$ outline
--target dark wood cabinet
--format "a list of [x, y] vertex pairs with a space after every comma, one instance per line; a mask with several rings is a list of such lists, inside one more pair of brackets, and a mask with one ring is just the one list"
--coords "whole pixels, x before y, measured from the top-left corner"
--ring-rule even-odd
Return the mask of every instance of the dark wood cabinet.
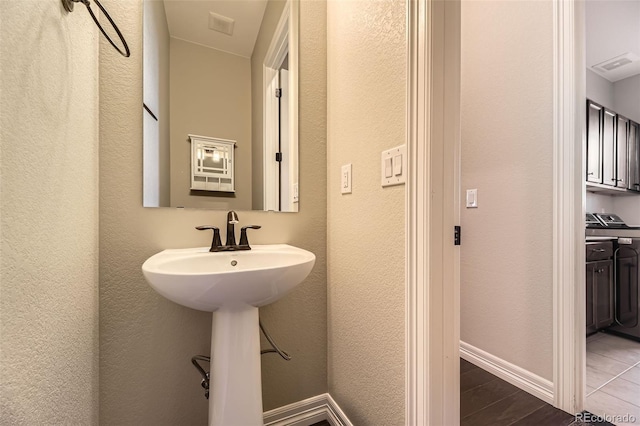
[[610, 241], [598, 243], [587, 243], [586, 248], [586, 257], [588, 261], [586, 264], [586, 321], [587, 335], [609, 326], [614, 322], [614, 269], [613, 261], [611, 257], [613, 253], [613, 243]]
[[603, 151], [603, 179], [602, 184], [609, 186], [616, 186], [617, 181], [616, 166], [616, 116], [615, 112], [605, 109], [603, 115], [602, 137]]
[[587, 112], [587, 177], [586, 175], [587, 182], [598, 183], [602, 183], [602, 128], [602, 119], [604, 112], [604, 108], [597, 104], [589, 101]]
[[586, 269], [587, 281], [586, 287], [587, 299], [587, 308], [586, 312], [587, 320], [586, 324], [587, 328], [587, 333], [592, 333], [609, 326], [614, 322], [613, 279], [613, 261], [609, 260], [607, 261], [589, 262]]
[[624, 325], [628, 326], [632, 326], [636, 323], [638, 316], [638, 252], [639, 248], [637, 242], [632, 246], [621, 246], [616, 261], [616, 282], [617, 280], [615, 300], [616, 304], [617, 320]]
[[640, 193], [640, 128], [638, 124], [592, 101], [587, 101], [587, 128], [586, 157], [587, 161], [586, 174], [587, 185], [589, 190], [616, 193], [629, 190]]
[[618, 114], [616, 121], [616, 150], [615, 165], [616, 173], [615, 184], [614, 186], [622, 188], [628, 188], [628, 147], [629, 129], [630, 121], [626, 118]]
[[596, 268], [596, 279], [594, 282], [594, 307], [596, 315], [595, 321], [597, 330], [610, 326], [614, 321], [614, 296], [613, 261], [604, 261], [602, 262], [597, 262]]
[[597, 332], [595, 309], [593, 308], [594, 302], [594, 283], [596, 279], [596, 264], [600, 262], [588, 262], [586, 265], [586, 333], [591, 334]]
[[629, 166], [628, 171], [628, 190], [640, 191], [640, 125], [632, 121], [629, 122], [628, 143], [628, 162]]

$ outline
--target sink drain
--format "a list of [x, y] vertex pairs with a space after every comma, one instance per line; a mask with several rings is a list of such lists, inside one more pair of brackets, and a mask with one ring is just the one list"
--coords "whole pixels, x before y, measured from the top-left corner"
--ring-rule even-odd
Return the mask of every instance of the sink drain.
[[232, 260], [231, 262], [231, 266], [236, 266], [238, 262], [236, 260]]

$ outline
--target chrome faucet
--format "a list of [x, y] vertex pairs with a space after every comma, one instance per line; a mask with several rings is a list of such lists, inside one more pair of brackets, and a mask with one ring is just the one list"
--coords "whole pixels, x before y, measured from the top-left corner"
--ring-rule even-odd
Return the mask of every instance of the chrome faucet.
[[251, 250], [248, 240], [247, 233], [247, 229], [260, 229], [262, 226], [254, 225], [245, 226], [241, 228], [240, 242], [236, 244], [235, 231], [235, 226], [238, 222], [238, 214], [234, 211], [229, 211], [227, 215], [227, 232], [225, 245], [222, 245], [219, 228], [208, 225], [195, 227], [198, 230], [213, 230], [213, 240], [209, 252], [230, 251]]

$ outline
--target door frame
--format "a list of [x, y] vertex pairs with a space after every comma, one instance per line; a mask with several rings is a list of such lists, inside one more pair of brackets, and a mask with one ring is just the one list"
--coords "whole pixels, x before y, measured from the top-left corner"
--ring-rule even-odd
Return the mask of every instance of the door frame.
[[407, 425], [426, 425], [459, 424], [459, 320], [460, 316], [459, 297], [459, 247], [454, 245], [454, 225], [459, 224], [460, 156], [460, 0], [407, 0], [408, 49], [407, 54], [407, 135], [408, 175], [406, 193], [406, 370], [406, 406], [405, 421]]
[[[278, 168], [275, 163], [275, 153], [277, 152], [278, 136], [277, 116], [278, 102], [274, 92], [279, 86], [279, 69], [287, 55], [289, 59], [289, 98], [288, 102], [289, 124], [287, 128], [282, 130], [288, 132], [290, 145], [298, 145], [298, 113], [299, 33], [299, 0], [287, 0], [281, 15], [263, 62], [263, 184], [263, 211], [278, 210], [278, 200], [280, 196], [278, 189]], [[298, 160], [296, 151], [296, 157], [288, 160], [295, 161], [294, 170], [297, 166]]]
[[585, 285], [585, 191], [586, 137], [585, 86], [586, 76], [584, 55], [585, 29], [584, 1], [580, 0], [553, 0], [554, 79], [553, 142], [553, 339], [553, 359], [554, 406], [570, 413], [580, 413], [584, 407], [586, 365], [585, 306], [586, 302]]
[[[407, 136], [408, 168], [406, 213], [406, 425], [459, 424], [459, 366], [460, 301], [459, 249], [451, 245], [453, 225], [459, 223], [460, 201], [460, 139], [459, 130], [460, 104], [449, 100], [459, 99], [460, 53], [460, 0], [407, 0], [408, 49], [407, 54]], [[554, 406], [570, 413], [582, 412], [585, 392], [585, 334], [584, 243], [585, 193], [584, 172], [585, 114], [582, 101], [585, 97], [584, 34], [584, 6], [582, 0], [552, 0], [553, 14], [553, 299], [553, 360]]]

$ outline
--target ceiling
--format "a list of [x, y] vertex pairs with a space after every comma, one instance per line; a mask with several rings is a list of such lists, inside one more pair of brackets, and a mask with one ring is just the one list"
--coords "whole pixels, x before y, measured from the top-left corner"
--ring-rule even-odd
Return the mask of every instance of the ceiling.
[[[267, 2], [267, 0], [164, 0], [167, 22], [170, 36], [245, 57], [251, 57], [255, 43], [262, 21]], [[235, 20], [232, 36], [209, 29], [210, 12]]]
[[[640, 0], [586, 0], [586, 63], [587, 67], [610, 81], [614, 82], [640, 73]], [[631, 54], [631, 62], [609, 71], [593, 67], [627, 53]]]
[[[185, 40], [245, 57], [251, 57], [268, 0], [164, 0], [169, 32], [172, 37]], [[640, 73], [640, 0], [587, 0], [585, 8], [586, 16], [586, 61], [587, 67], [608, 80], [614, 82]], [[209, 29], [210, 11], [234, 20], [234, 31], [232, 36]], [[619, 57], [628, 53], [631, 62], [609, 71], [595, 66]]]

